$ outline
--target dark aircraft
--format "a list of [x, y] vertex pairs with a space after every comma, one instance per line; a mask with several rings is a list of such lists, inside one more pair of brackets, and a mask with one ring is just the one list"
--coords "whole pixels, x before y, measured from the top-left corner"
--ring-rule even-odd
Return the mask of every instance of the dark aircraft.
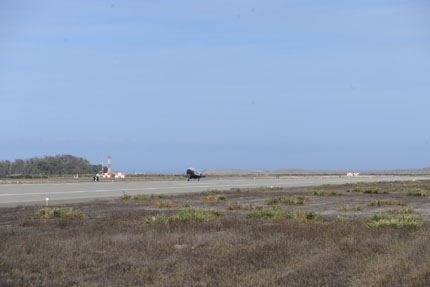
[[205, 177], [202, 172], [200, 172], [192, 168], [188, 168], [186, 172], [186, 175], [189, 182], [192, 179], [198, 179], [199, 182], [201, 177], [202, 178]]

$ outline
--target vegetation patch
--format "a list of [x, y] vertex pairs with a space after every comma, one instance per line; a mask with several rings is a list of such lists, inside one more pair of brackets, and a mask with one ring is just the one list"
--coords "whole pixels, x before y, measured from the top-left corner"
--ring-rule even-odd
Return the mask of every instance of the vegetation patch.
[[342, 211], [361, 211], [363, 210], [363, 206], [359, 204], [355, 205], [351, 205], [347, 204], [342, 206]]
[[277, 191], [281, 191], [285, 189], [283, 187], [275, 186], [261, 186], [259, 187], [258, 187], [250, 189], [251, 190], [255, 192], [266, 192]]
[[217, 202], [226, 200], [226, 196], [221, 194], [211, 194], [207, 195], [204, 199], [204, 201], [209, 202]]
[[337, 215], [336, 217], [336, 221], [339, 222], [345, 222], [351, 220], [350, 218], [345, 216]]
[[254, 204], [250, 203], [242, 204], [235, 202], [227, 206], [227, 209], [230, 210], [254, 210], [260, 208], [261, 208]]
[[377, 214], [372, 217], [368, 225], [373, 228], [387, 227], [400, 228], [404, 228], [417, 229], [421, 227], [423, 223], [423, 219], [419, 215], [413, 214], [400, 213], [396, 214], [390, 213], [380, 213], [382, 214]]
[[[348, 189], [347, 192], [359, 192], [367, 194], [377, 194], [381, 193], [380, 189], [375, 187], [356, 187], [352, 189]], [[386, 191], [382, 193], [389, 193]]]
[[284, 189], [283, 187], [277, 186], [269, 186], [268, 189], [272, 191], [280, 191]]
[[135, 201], [149, 201], [158, 199], [162, 199], [163, 197], [160, 195], [147, 194], [143, 194], [131, 195], [124, 193], [125, 194], [121, 197], [122, 201], [128, 202]]
[[284, 211], [280, 209], [274, 208], [276, 209], [268, 208], [261, 208], [263, 209], [258, 209], [253, 211], [249, 213], [247, 217], [250, 218], [254, 218], [268, 220], [277, 220], [286, 219], [288, 214]]
[[286, 204], [291, 205], [302, 205], [306, 202], [307, 198], [303, 196], [282, 196], [278, 197], [272, 198], [267, 201], [267, 204], [272, 205]]
[[184, 208], [174, 215], [168, 216], [161, 214], [154, 216], [144, 218], [144, 222], [148, 224], [162, 224], [182, 222], [182, 223], [195, 222], [204, 222], [213, 220], [221, 215], [221, 213], [217, 211], [210, 209], [199, 208], [187, 207], [189, 208]]
[[254, 218], [266, 220], [274, 220], [291, 219], [304, 221], [320, 219], [322, 217], [315, 212], [294, 211], [290, 212], [286, 212], [281, 209], [277, 208], [264, 208], [258, 209], [253, 211], [248, 214], [247, 218]]
[[374, 200], [369, 203], [368, 202], [368, 206], [373, 207], [392, 206], [396, 206], [395, 205], [399, 206], [403, 206], [406, 204], [398, 200], [392, 200], [386, 199], [382, 199], [380, 200]]
[[425, 197], [429, 195], [429, 192], [425, 190], [419, 189], [415, 189], [413, 190], [409, 190], [407, 193], [408, 196]]
[[318, 191], [313, 192], [313, 195], [316, 196], [326, 196], [324, 197], [331, 196], [337, 196], [342, 195], [333, 191], [330, 191], [332, 192], [318, 190]]
[[176, 203], [171, 200], [158, 200], [154, 202], [154, 207], [161, 208], [175, 208], [177, 206]]
[[412, 214], [414, 212], [412, 208], [408, 207], [401, 207], [403, 208], [389, 210], [388, 213], [395, 214]]
[[38, 210], [33, 216], [34, 219], [42, 219], [63, 218], [83, 218], [84, 216], [82, 212], [78, 210], [71, 208], [56, 208], [46, 207]]
[[240, 188], [231, 188], [229, 191], [232, 193], [240, 193], [244, 191], [245, 190], [243, 190]]
[[293, 211], [288, 213], [287, 212], [288, 218], [288, 219], [292, 219], [304, 221], [313, 220], [317, 220], [321, 219], [321, 216], [318, 214], [314, 212], [295, 211]]

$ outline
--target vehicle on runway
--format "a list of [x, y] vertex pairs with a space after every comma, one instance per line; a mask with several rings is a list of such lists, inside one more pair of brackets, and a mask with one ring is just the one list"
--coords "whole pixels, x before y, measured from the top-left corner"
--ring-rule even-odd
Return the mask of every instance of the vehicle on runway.
[[199, 182], [201, 178], [206, 177], [203, 174], [203, 172], [200, 172], [196, 170], [193, 168], [188, 168], [186, 171], [187, 180], [190, 181], [192, 179], [197, 179]]

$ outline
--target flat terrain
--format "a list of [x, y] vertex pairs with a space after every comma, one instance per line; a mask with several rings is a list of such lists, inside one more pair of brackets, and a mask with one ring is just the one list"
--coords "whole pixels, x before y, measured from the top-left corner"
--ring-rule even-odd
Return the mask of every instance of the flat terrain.
[[122, 197], [81, 203], [70, 203], [43, 208], [35, 205], [0, 208], [0, 286], [430, 286], [430, 181], [388, 181], [334, 185], [285, 187], [271, 186], [253, 188], [245, 187], [161, 196], [127, 192]]
[[104, 181], [97, 183], [90, 182], [86, 183], [69, 183], [15, 184], [0, 184], [0, 207], [11, 206], [16, 206], [26, 204], [44, 204], [45, 198], [49, 198], [51, 203], [68, 202], [81, 202], [96, 199], [103, 199], [119, 197], [124, 193], [133, 194], [176, 194], [183, 193], [198, 192], [215, 189], [222, 189], [267, 186], [296, 187], [329, 184], [337, 184], [361, 182], [392, 181], [399, 180], [426, 179], [430, 179], [430, 177], [420, 176], [363, 176], [350, 178], [343, 176], [308, 176], [304, 177], [255, 177], [216, 179], [205, 178], [200, 181], [187, 182], [185, 179], [181, 180], [121, 182]]

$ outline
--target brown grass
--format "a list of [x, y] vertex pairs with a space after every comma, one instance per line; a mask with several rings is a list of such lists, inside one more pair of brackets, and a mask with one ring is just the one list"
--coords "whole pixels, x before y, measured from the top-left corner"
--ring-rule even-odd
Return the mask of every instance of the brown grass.
[[[395, 211], [391, 205], [378, 208], [367, 208], [346, 218], [332, 212], [344, 204], [356, 205], [360, 202], [368, 202], [378, 196], [378, 200], [400, 200], [411, 206], [419, 206], [421, 212], [428, 203], [428, 197], [409, 197], [403, 183], [378, 185], [381, 194], [347, 193], [343, 196], [313, 197], [309, 204], [297, 206], [279, 205], [274, 214], [256, 206], [264, 206], [267, 200], [278, 194], [296, 196], [309, 194], [313, 188], [300, 188], [271, 192], [262, 188], [258, 190], [236, 190], [224, 192], [226, 199], [215, 204], [202, 201], [202, 194], [180, 195], [163, 199], [154, 199], [144, 204], [125, 204], [121, 199], [110, 201], [58, 206], [67, 210], [77, 210], [86, 216], [68, 218], [57, 217], [46, 219], [37, 216], [39, 207], [0, 208], [0, 286], [430, 286], [430, 225], [424, 212], [418, 226], [411, 228], [398, 224], [393, 227], [385, 223], [406, 222], [417, 219], [417, 213], [408, 207], [397, 206]], [[195, 206], [181, 209], [157, 209], [153, 206], [162, 201], [171, 201], [180, 206], [187, 204]], [[329, 188], [341, 194], [352, 186], [343, 185]], [[317, 221], [322, 206], [330, 214]], [[266, 220], [265, 215], [277, 217], [276, 220]], [[368, 227], [372, 220], [380, 225]], [[375, 210], [384, 212], [374, 218]], [[386, 188], [390, 193], [384, 194]], [[424, 188], [421, 182], [419, 188]]]

